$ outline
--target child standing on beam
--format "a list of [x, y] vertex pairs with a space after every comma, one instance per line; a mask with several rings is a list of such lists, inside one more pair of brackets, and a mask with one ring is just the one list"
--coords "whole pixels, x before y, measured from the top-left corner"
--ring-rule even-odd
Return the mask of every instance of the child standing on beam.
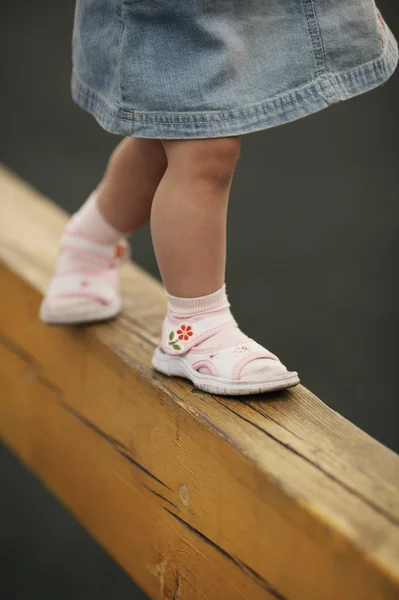
[[231, 183], [240, 153], [241, 136], [295, 120], [382, 85], [394, 72], [398, 59], [397, 43], [373, 0], [257, 0], [249, 3], [236, 0], [190, 1], [98, 0], [93, 2], [77, 0], [73, 34], [72, 92], [74, 100], [110, 132], [125, 136], [112, 154], [102, 180], [65, 228], [54, 274], [41, 307], [41, 319], [48, 323], [82, 323], [115, 317], [121, 310], [118, 263], [126, 248], [124, 237], [150, 221], [154, 249], [168, 300], [161, 341], [151, 362], [161, 373], [189, 378], [197, 388], [216, 394], [251, 394], [291, 387], [299, 382], [297, 371], [289, 371], [276, 355], [246, 335], [239, 327], [232, 314], [226, 290], [226, 220]]

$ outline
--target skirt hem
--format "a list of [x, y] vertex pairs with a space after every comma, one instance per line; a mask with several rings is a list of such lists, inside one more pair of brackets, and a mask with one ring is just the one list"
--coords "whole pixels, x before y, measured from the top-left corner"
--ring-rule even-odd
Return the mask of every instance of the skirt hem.
[[73, 100], [82, 108], [89, 112], [106, 131], [119, 135], [145, 138], [178, 139], [206, 138], [242, 135], [288, 123], [312, 114], [341, 101], [346, 100], [371, 90], [383, 84], [394, 72], [398, 63], [398, 45], [392, 33], [388, 31], [382, 55], [367, 63], [340, 73], [324, 73], [316, 80], [306, 85], [279, 96], [251, 106], [220, 111], [188, 112], [147, 112], [112, 106], [94, 90], [83, 82], [75, 71], [72, 72], [71, 87]]

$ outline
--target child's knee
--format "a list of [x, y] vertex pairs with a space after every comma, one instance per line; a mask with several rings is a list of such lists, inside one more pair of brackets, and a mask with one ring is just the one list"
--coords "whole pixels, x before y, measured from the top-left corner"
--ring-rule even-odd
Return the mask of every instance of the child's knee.
[[169, 140], [164, 145], [168, 158], [168, 163], [170, 168], [177, 167], [181, 173], [185, 173], [191, 177], [202, 179], [221, 185], [228, 184], [233, 176], [236, 165], [240, 155], [240, 151], [241, 141], [239, 136], [230, 136], [232, 137], [211, 138], [196, 140], [173, 140], [171, 144]]

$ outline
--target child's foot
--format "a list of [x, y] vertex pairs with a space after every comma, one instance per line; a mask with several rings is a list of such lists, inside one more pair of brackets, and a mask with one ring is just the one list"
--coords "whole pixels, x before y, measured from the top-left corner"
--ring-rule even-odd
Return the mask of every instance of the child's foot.
[[121, 306], [118, 266], [119, 259], [126, 250], [126, 246], [121, 242], [116, 245], [108, 246], [94, 243], [75, 235], [65, 233], [62, 238], [56, 267], [45, 296], [40, 307], [40, 317], [43, 322], [50, 324], [76, 324], [104, 320], [114, 317], [120, 312]]
[[121, 304], [118, 267], [120, 258], [127, 254], [128, 246], [122, 235], [114, 230], [101, 216], [97, 210], [95, 197], [93, 194], [79, 212], [69, 220], [62, 236], [55, 270], [40, 308], [40, 317], [43, 322], [51, 324], [74, 324], [105, 320], [114, 317], [120, 312]]
[[[296, 371], [289, 371], [274, 354], [250, 338], [240, 330], [224, 298], [224, 308], [200, 312], [193, 316], [174, 316], [169, 308], [163, 324], [161, 345], [156, 349], [152, 359], [152, 366], [165, 375], [189, 378], [196, 388], [215, 394], [230, 395], [252, 394], [287, 388], [297, 385], [300, 381]], [[218, 304], [224, 292], [223, 288], [214, 295], [219, 294]], [[200, 299], [189, 299], [194, 301]]]

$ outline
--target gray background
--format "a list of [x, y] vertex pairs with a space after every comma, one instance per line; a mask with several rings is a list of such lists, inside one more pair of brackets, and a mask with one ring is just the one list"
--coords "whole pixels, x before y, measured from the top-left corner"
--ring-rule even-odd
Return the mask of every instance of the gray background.
[[[338, 412], [393, 449], [399, 450], [397, 374], [398, 356], [398, 299], [397, 270], [399, 243], [398, 108], [399, 76], [397, 72], [387, 84], [372, 92], [292, 124], [244, 136], [241, 156], [234, 179], [229, 211], [227, 287], [234, 314], [243, 330], [280, 356], [289, 368], [298, 370], [302, 383]], [[101, 177], [109, 154], [120, 138], [104, 132], [89, 115], [76, 106], [70, 98], [70, 45], [74, 2], [29, 1], [2, 2], [0, 16], [2, 71], [0, 158], [16, 172], [70, 212], [76, 210]], [[0, 596], [6, 600], [132, 599], [145, 597], [127, 577], [44, 488], [4, 448], [0, 448]], [[133, 259], [159, 279], [148, 226], [133, 236]], [[391, 0], [379, 0], [378, 5], [394, 33], [399, 37], [399, 7]]]

